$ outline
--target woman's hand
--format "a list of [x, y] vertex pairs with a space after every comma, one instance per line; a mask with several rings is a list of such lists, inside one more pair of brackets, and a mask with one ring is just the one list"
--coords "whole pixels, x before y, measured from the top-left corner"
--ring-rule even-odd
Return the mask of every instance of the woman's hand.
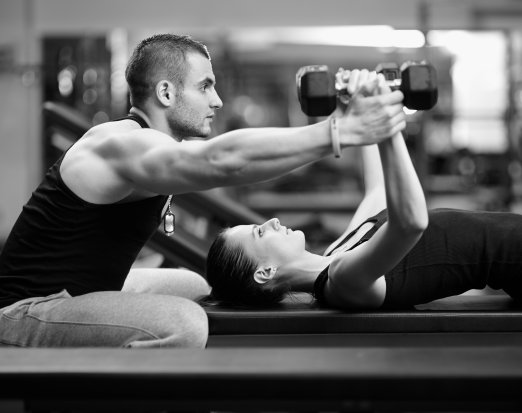
[[332, 115], [339, 119], [339, 129], [342, 146], [353, 146], [368, 145], [382, 142], [406, 128], [406, 122], [402, 104], [403, 94], [399, 91], [392, 92], [385, 83], [383, 76], [374, 72], [370, 72], [366, 69], [349, 71], [340, 69], [336, 75], [336, 87], [340, 92], [340, 101], [337, 108]]

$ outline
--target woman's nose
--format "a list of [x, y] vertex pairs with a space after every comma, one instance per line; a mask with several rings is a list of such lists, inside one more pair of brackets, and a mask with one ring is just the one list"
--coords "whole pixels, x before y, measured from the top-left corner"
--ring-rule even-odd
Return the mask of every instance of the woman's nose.
[[269, 219], [268, 224], [271, 226], [276, 230], [278, 230], [280, 227], [280, 221], [276, 218], [274, 218], [270, 220]]

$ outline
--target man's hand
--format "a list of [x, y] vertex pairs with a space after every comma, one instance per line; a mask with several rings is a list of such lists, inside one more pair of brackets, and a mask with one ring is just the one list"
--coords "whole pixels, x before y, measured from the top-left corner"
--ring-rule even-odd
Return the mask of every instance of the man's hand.
[[391, 91], [384, 81], [382, 75], [364, 70], [339, 71], [336, 76], [337, 84], [346, 89], [347, 95], [351, 97], [345, 105], [341, 103], [332, 115], [339, 118], [340, 137], [342, 146], [355, 146], [375, 144], [389, 138], [407, 127], [402, 103], [404, 95], [399, 91]]

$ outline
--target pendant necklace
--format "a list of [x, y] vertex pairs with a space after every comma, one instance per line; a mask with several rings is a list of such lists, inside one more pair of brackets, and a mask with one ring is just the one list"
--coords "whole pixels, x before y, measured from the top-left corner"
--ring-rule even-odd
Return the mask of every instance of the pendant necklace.
[[174, 233], [175, 229], [175, 216], [173, 212], [172, 211], [171, 205], [173, 196], [171, 194], [168, 198], [167, 203], [167, 209], [164, 216], [164, 232], [167, 236], [171, 236]]

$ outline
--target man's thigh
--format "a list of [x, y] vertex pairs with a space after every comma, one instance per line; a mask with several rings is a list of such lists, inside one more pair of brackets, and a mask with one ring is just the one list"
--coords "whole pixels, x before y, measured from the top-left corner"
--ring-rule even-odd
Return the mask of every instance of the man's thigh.
[[0, 340], [3, 344], [27, 347], [64, 347], [93, 346], [126, 347], [160, 347], [164, 346], [185, 347], [201, 347], [205, 345], [208, 332], [208, 323], [203, 309], [193, 302], [185, 298], [162, 295], [127, 293], [114, 291], [98, 292], [72, 297], [66, 291], [46, 297], [37, 297], [24, 300], [3, 309], [0, 319]]

